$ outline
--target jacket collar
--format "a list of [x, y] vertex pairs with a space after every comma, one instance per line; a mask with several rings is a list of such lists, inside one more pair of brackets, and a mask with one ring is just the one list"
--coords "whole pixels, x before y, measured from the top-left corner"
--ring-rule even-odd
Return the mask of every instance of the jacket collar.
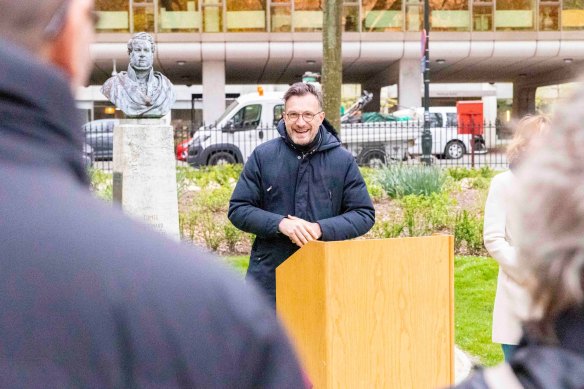
[[38, 165], [59, 165], [73, 173], [81, 182], [88, 183], [88, 178], [82, 160], [82, 150], [83, 138], [81, 130], [80, 114], [75, 105], [67, 78], [61, 70], [40, 60], [24, 49], [0, 39], [0, 114], [0, 130], [2, 134], [0, 141], [0, 158], [16, 162]]

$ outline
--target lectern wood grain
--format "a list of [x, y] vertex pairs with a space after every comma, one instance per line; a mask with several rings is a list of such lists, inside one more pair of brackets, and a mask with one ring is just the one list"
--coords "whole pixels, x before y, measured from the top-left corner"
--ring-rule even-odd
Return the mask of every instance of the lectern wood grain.
[[301, 249], [277, 269], [277, 310], [291, 335], [315, 388], [435, 388], [453, 383], [453, 239], [450, 235], [430, 237], [336, 242], [313, 242]]

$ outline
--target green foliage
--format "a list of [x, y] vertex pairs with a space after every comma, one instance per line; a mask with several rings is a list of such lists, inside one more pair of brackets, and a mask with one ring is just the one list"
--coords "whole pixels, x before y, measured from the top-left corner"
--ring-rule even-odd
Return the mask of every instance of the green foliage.
[[455, 200], [446, 193], [433, 193], [429, 196], [409, 195], [402, 197], [399, 201], [402, 208], [403, 216], [403, 224], [407, 231], [406, 236], [418, 236], [429, 235], [435, 232], [439, 232], [445, 229], [452, 228], [453, 221], [451, 209], [455, 204]]
[[224, 223], [218, 223], [210, 212], [205, 212], [200, 215], [200, 219], [201, 230], [205, 243], [208, 248], [213, 251], [217, 251], [224, 238]]
[[484, 189], [488, 189], [490, 184], [490, 180], [486, 178], [482, 177], [476, 177], [475, 179], [471, 181], [470, 186], [470, 188], [483, 190]]
[[370, 196], [374, 202], [378, 201], [382, 199], [386, 196], [383, 188], [377, 180], [377, 169], [370, 168], [366, 167], [360, 167], [360, 170], [365, 182]]
[[242, 165], [238, 164], [227, 164], [229, 165], [207, 166], [195, 169], [191, 167], [177, 167], [177, 180], [191, 182], [201, 188], [205, 188], [209, 186], [221, 186], [232, 185], [236, 183], [242, 170]]
[[244, 232], [240, 230], [228, 221], [223, 225], [225, 241], [227, 245], [230, 252], [236, 252], [236, 244], [243, 238]]
[[249, 264], [249, 258], [248, 254], [243, 256], [229, 256], [225, 258], [228, 264], [232, 267], [239, 273], [243, 276], [246, 272]]
[[402, 236], [405, 228], [404, 224], [400, 222], [396, 222], [388, 220], [376, 220], [371, 232], [372, 237], [377, 238], [396, 238]]
[[377, 181], [385, 191], [390, 198], [399, 198], [409, 195], [423, 195], [428, 196], [432, 194], [441, 192], [446, 177], [438, 167], [430, 167], [419, 165], [388, 164], [377, 172]]
[[488, 181], [498, 173], [495, 170], [487, 166], [476, 169], [470, 169], [462, 167], [454, 167], [446, 169], [446, 174], [453, 178], [454, 180], [459, 181], [465, 178], [473, 178], [482, 177]]
[[483, 220], [482, 215], [476, 216], [465, 210], [457, 214], [454, 232], [455, 238], [455, 251], [460, 252], [464, 242], [466, 245], [466, 252], [470, 254], [475, 255], [484, 253], [483, 238]]
[[104, 172], [102, 170], [96, 169], [90, 169], [89, 172], [90, 180], [91, 184], [90, 188], [95, 195], [99, 198], [106, 201], [112, 201], [113, 197], [113, 174]]
[[498, 265], [494, 260], [486, 257], [473, 257], [455, 256], [454, 276], [455, 288], [455, 341], [462, 349], [478, 358], [483, 365], [491, 366], [501, 362], [503, 357], [500, 345], [492, 342], [491, 337], [492, 313], [496, 288]]
[[197, 193], [194, 204], [199, 210], [206, 212], [227, 212], [229, 202], [233, 189], [229, 186], [222, 186], [220, 187], [211, 189], [211, 188], [204, 189]]
[[181, 232], [181, 237], [183, 240], [194, 241], [195, 236], [200, 219], [201, 215], [198, 211], [191, 211], [187, 213], [183, 212], [179, 212], [179, 228]]

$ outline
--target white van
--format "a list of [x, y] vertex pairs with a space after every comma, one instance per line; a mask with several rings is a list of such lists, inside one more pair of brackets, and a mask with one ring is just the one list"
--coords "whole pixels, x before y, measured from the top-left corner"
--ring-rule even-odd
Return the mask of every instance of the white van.
[[[255, 148], [262, 143], [278, 137], [277, 124], [282, 117], [284, 110], [283, 93], [269, 93], [263, 94], [253, 93], [241, 96], [230, 105], [217, 121], [210, 126], [200, 128], [194, 135], [189, 145], [187, 158], [187, 162], [192, 166], [215, 165], [225, 163], [244, 163]], [[342, 127], [340, 136], [343, 144], [355, 157], [359, 164], [372, 166], [386, 163], [392, 160], [401, 160], [407, 157], [408, 147], [414, 146], [415, 140], [420, 134], [417, 126], [413, 128], [407, 128], [387, 123], [360, 123]]]
[[[443, 157], [449, 159], [458, 159], [463, 157], [466, 153], [470, 153], [473, 149], [473, 135], [469, 134], [460, 134], [458, 127], [457, 111], [456, 107], [430, 107], [429, 110], [431, 123], [430, 127], [430, 131], [432, 135], [432, 149], [431, 154], [439, 157]], [[478, 154], [486, 152], [485, 145], [482, 136], [474, 136], [474, 152]], [[409, 148], [409, 153], [413, 156], [422, 154], [421, 139], [421, 135], [416, 141], [414, 146]], [[417, 113], [420, 117], [423, 117], [423, 109], [419, 109]]]

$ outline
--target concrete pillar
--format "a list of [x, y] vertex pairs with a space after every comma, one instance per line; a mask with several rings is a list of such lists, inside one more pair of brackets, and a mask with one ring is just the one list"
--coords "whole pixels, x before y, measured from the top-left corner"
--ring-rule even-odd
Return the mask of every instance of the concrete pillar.
[[[483, 105], [483, 115], [485, 124], [484, 131], [484, 137], [487, 148], [496, 147], [496, 129], [495, 125], [497, 116], [497, 95], [491, 95], [482, 97]], [[483, 84], [483, 90], [495, 90], [494, 86], [487, 84]]]
[[225, 111], [225, 61], [203, 61], [202, 66], [203, 92], [203, 120], [206, 125], [214, 122]]
[[535, 113], [535, 104], [536, 86], [525, 86], [515, 82], [513, 85], [513, 97], [512, 116], [515, 118], [520, 118], [527, 114], [531, 113]]
[[422, 107], [422, 87], [423, 78], [421, 72], [420, 59], [401, 59], [399, 62], [398, 98], [399, 109]]

